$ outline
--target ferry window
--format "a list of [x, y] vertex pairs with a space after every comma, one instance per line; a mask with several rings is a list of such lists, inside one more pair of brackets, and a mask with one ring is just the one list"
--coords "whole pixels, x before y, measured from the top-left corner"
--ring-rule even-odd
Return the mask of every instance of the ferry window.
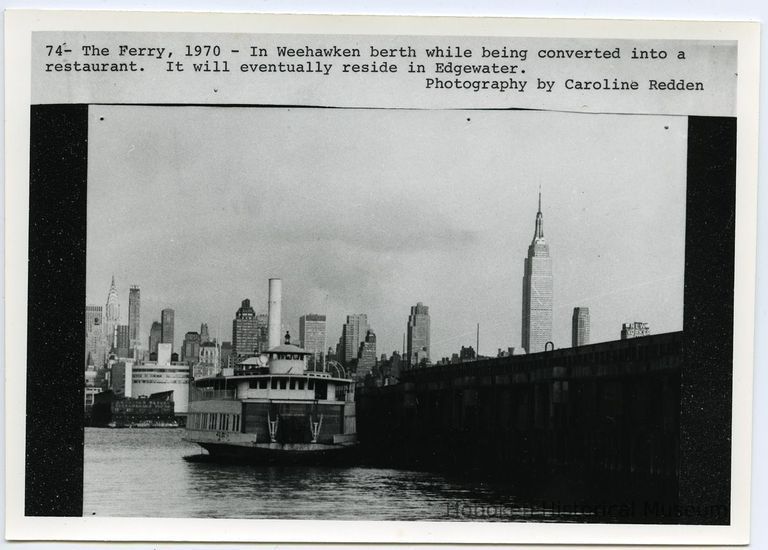
[[224, 429], [227, 431], [229, 431], [230, 421], [230, 416], [232, 415], [226, 415], [225, 420], [225, 424]]
[[258, 386], [258, 380], [250, 380], [249, 383], [249, 388], [252, 389], [256, 389]]
[[271, 381], [271, 389], [277, 389], [277, 379], [275, 378], [274, 377]]
[[315, 388], [315, 399], [320, 400], [327, 400], [327, 382], [323, 381], [318, 381]]
[[300, 390], [304, 390], [305, 386], [305, 380], [299, 380], [298, 385], [299, 383], [298, 389]]
[[307, 384], [307, 389], [309, 390], [313, 390], [314, 388], [314, 380], [309, 380]]
[[283, 378], [284, 379], [280, 379], [280, 389], [286, 389], [287, 385], [287, 379]]
[[295, 390], [296, 388], [296, 380], [294, 379], [290, 379], [290, 388], [291, 390]]
[[268, 385], [268, 379], [264, 378], [259, 380], [259, 388], [262, 389], [267, 389]]

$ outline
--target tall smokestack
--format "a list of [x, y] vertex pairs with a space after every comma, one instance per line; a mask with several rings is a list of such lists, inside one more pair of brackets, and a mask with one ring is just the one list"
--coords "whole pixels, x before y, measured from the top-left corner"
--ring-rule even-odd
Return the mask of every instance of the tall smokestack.
[[282, 280], [274, 277], [269, 280], [268, 317], [268, 349], [281, 345], [281, 322], [282, 300]]

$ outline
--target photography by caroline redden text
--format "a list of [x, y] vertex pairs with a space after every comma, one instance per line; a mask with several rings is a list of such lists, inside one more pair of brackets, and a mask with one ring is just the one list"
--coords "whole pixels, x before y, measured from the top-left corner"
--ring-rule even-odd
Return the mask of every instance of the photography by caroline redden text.
[[[8, 349], [8, 537], [20, 539], [425, 542], [744, 543], [748, 532], [749, 462], [756, 177], [756, 26], [744, 23], [547, 21], [490, 19], [39, 12], [10, 11], [7, 42], [8, 225], [15, 240], [7, 243]], [[297, 521], [296, 530], [269, 520]]]

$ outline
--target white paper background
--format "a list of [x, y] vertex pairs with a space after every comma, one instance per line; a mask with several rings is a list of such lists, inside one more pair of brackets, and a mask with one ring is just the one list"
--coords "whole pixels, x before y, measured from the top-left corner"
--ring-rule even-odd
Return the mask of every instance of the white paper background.
[[[642, 2], [627, 0], [608, 3], [597, 0], [585, 0], [578, 2], [553, 2], [545, 6], [532, 0], [511, 3], [499, 1], [463, 2], [455, 1], [425, 2], [416, 7], [412, 2], [377, 1], [368, 3], [364, 8], [351, 1], [320, 2], [304, 1], [278, 2], [248, 2], [238, 1], [218, 2], [214, 5], [200, 1], [181, 1], [131, 2], [125, 1], [109, 2], [95, 0], [74, 2], [2, 1], [2, 7], [63, 9], [118, 9], [174, 11], [178, 10], [205, 11], [213, 8], [218, 11], [246, 11], [297, 13], [339, 13], [461, 15], [551, 17], [605, 17], [650, 19], [661, 18], [671, 19], [748, 20], [764, 21], [768, 12], [768, 5], [760, 0], [728, 3], [716, 0], [703, 1], [649, 0]], [[756, 331], [753, 459], [752, 546], [759, 549], [768, 546], [768, 530], [764, 520], [768, 515], [768, 430], [768, 376], [765, 371], [768, 360], [768, 345], [765, 337], [768, 333], [768, 311], [766, 283], [768, 279], [768, 214], [768, 190], [763, 169], [759, 188], [757, 310]], [[762, 49], [762, 73], [761, 106], [765, 106], [768, 50], [764, 41]], [[760, 158], [764, 167], [768, 157], [764, 138], [760, 146]], [[25, 548], [49, 548], [57, 546], [51, 543], [25, 544]], [[135, 544], [123, 547], [149, 548], [172, 547], [168, 545]], [[762, 137], [766, 135], [766, 124], [764, 116], [761, 123]], [[215, 548], [236, 548], [240, 545], [219, 545]], [[203, 545], [183, 546], [187, 548], [211, 547]], [[71, 547], [83, 547], [84, 543], [73, 543]], [[4, 387], [0, 397], [4, 401]]]

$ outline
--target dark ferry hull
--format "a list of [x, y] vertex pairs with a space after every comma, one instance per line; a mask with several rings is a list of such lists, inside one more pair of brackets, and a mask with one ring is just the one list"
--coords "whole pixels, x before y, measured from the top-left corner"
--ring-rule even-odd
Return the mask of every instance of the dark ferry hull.
[[337, 464], [350, 462], [354, 459], [358, 445], [356, 434], [344, 435], [338, 434], [326, 442], [305, 442], [297, 443], [260, 441], [255, 433], [235, 433], [220, 431], [188, 430], [184, 440], [197, 444], [209, 453], [187, 457], [191, 461], [201, 461], [242, 462], [256, 464]]
[[190, 462], [226, 462], [243, 463], [257, 465], [341, 465], [353, 463], [358, 449], [356, 444], [333, 445], [317, 444], [288, 444], [272, 443], [254, 444], [250, 446], [215, 443], [197, 443], [209, 453], [184, 457]]

